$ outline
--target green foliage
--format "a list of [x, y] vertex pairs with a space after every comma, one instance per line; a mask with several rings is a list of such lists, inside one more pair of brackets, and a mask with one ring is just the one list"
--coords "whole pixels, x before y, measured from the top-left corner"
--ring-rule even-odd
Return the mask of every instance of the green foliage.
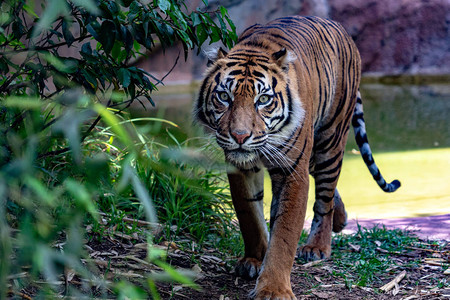
[[[184, 145], [179, 145], [176, 149], [172, 148], [167, 151], [156, 151], [147, 149], [146, 154], [149, 159], [136, 163], [136, 169], [139, 177], [147, 184], [147, 188], [157, 208], [159, 220], [166, 225], [166, 237], [178, 236], [182, 233], [190, 235], [199, 243], [205, 246], [213, 242], [209, 235], [225, 236], [230, 230], [229, 225], [233, 218], [232, 206], [223, 174], [224, 168], [205, 165], [205, 158], [196, 151], [186, 151]], [[149, 162], [154, 164], [158, 162], [167, 166], [163, 169], [150, 167]], [[155, 157], [155, 153], [161, 153], [160, 157]], [[196, 160], [203, 157], [203, 163]], [[173, 171], [167, 173], [168, 169]]]
[[[359, 251], [350, 252], [346, 251], [334, 251], [332, 255], [333, 260], [340, 271], [333, 271], [335, 276], [343, 277], [349, 289], [352, 285], [365, 286], [377, 282], [381, 283], [378, 277], [384, 274], [388, 270], [395, 268], [397, 266], [397, 262], [392, 254], [404, 251], [405, 246], [412, 245], [418, 241], [417, 237], [410, 234], [409, 232], [398, 229], [389, 230], [385, 227], [380, 227], [376, 226], [370, 229], [363, 228], [358, 225], [358, 230], [355, 234], [349, 235], [337, 235], [333, 241], [335, 249], [348, 249], [350, 243], [359, 248]], [[383, 249], [382, 253], [378, 249]]]
[[[144, 98], [151, 102], [151, 93], [160, 81], [144, 70], [133, 65], [137, 58], [154, 48], [160, 47], [164, 49], [177, 43], [182, 43], [186, 57], [190, 48], [199, 47], [209, 38], [211, 42], [221, 41], [230, 48], [236, 39], [235, 28], [223, 6], [216, 12], [203, 12], [200, 8], [187, 15], [185, 3], [178, 1], [114, 1], [108, 0], [44, 1], [43, 14], [39, 17], [33, 10], [32, 1], [20, 0], [6, 0], [0, 6], [0, 95], [17, 95], [40, 96], [46, 99], [74, 86], [82, 86], [88, 93], [99, 94], [115, 103], [108, 106], [128, 106], [134, 101], [140, 101]], [[68, 49], [75, 49], [76, 55], [68, 55]], [[113, 95], [105, 95], [112, 91], [117, 92]], [[217, 17], [218, 21], [212, 20], [212, 15]]]
[[[126, 215], [156, 222], [158, 214], [161, 219], [178, 225], [180, 229], [189, 231], [186, 222], [195, 222], [203, 227], [190, 233], [202, 240], [207, 232], [220, 233], [218, 221], [229, 220], [226, 213], [222, 219], [205, 215], [220, 209], [210, 207], [223, 199], [223, 195], [214, 196], [212, 171], [170, 159], [160, 161], [160, 145], [153, 140], [143, 138], [149, 131], [147, 126], [137, 126], [128, 120], [125, 110], [134, 102], [151, 101], [151, 93], [161, 81], [146, 71], [135, 66], [136, 61], [154, 48], [165, 48], [178, 43], [183, 44], [185, 57], [189, 50], [202, 45], [208, 38], [212, 42], [220, 40], [229, 47], [236, 39], [234, 27], [223, 7], [214, 12], [204, 12], [201, 8], [189, 13], [184, 1], [104, 0], [54, 0], [42, 1], [42, 9], [35, 9], [35, 0], [5, 0], [0, 3], [0, 268], [0, 300], [19, 290], [30, 288], [36, 295], [46, 298], [53, 298], [61, 294], [72, 296], [104, 296], [108, 290], [115, 290], [118, 297], [139, 298], [146, 292], [156, 297], [155, 284], [151, 278], [139, 288], [124, 280], [116, 284], [104, 281], [95, 267], [80, 260], [86, 257], [85, 243], [87, 222], [92, 222], [100, 233], [99, 212], [105, 212], [118, 222]], [[174, 185], [167, 188], [172, 200], [192, 204], [208, 198], [195, 212], [199, 215], [192, 220], [174, 219], [182, 216], [180, 212], [164, 214], [156, 212], [152, 200], [159, 193], [160, 183]], [[165, 265], [158, 255], [148, 259], [162, 266], [172, 280], [185, 282], [185, 278]], [[75, 273], [81, 284], [65, 288], [60, 283], [68, 269]], [[182, 181], [180, 169], [187, 171], [184, 176], [199, 176], [199, 181]], [[160, 198], [157, 207], [166, 207], [166, 203]], [[139, 120], [152, 123], [161, 120]]]

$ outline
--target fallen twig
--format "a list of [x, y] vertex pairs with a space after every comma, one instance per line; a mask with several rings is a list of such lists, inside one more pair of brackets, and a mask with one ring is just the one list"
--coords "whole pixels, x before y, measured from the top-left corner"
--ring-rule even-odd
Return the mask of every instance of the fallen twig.
[[314, 266], [319, 264], [323, 262], [325, 260], [321, 259], [323, 260], [318, 260], [314, 261], [301, 265], [303, 268], [306, 268]]
[[444, 264], [448, 263], [448, 261], [444, 259], [440, 258], [425, 258], [424, 261], [427, 264], [433, 266], [442, 266]]
[[7, 276], [7, 280], [17, 279], [19, 278], [23, 278], [27, 276], [29, 274], [26, 272], [22, 272], [20, 273]]
[[[123, 217], [122, 220], [129, 223], [136, 223], [137, 225], [146, 226], [162, 226], [161, 224], [157, 223], [152, 223], [147, 221], [136, 219], [129, 218], [127, 217]], [[108, 214], [101, 212], [99, 212], [99, 215], [106, 217], [110, 219], [111, 218]]]
[[17, 292], [13, 290], [11, 290], [10, 293], [11, 293], [22, 298], [23, 299], [27, 299], [32, 300], [32, 299], [29, 295], [19, 292]]
[[442, 251], [432, 249], [428, 249], [415, 247], [409, 246], [403, 246], [406, 248], [414, 250], [423, 251], [428, 252], [439, 253]]
[[391, 281], [380, 288], [382, 291], [387, 292], [396, 286], [406, 275], [406, 271], [403, 271], [398, 275]]
[[150, 269], [154, 269], [161, 270], [161, 268], [151, 263], [144, 260], [138, 258], [134, 256], [128, 255], [123, 257], [124, 259], [128, 259], [136, 261], [136, 262], [146, 266], [150, 268]]

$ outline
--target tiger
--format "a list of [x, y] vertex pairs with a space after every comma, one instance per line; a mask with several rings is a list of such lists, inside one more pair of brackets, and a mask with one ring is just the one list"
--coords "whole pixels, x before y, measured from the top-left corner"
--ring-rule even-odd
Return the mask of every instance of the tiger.
[[[292, 291], [290, 275], [296, 254], [307, 261], [328, 258], [331, 253], [332, 232], [339, 232], [346, 226], [347, 218], [344, 204], [336, 188], [341, 169], [345, 146], [351, 122], [354, 129], [356, 141], [363, 159], [374, 179], [384, 192], [393, 192], [401, 186], [397, 179], [387, 184], [375, 163], [367, 138], [360, 91], [361, 61], [357, 47], [349, 35], [340, 24], [331, 20], [317, 17], [290, 16], [276, 19], [264, 25], [256, 24], [243, 31], [234, 47], [229, 52], [219, 47], [209, 62], [193, 108], [194, 119], [214, 135], [217, 143], [223, 150], [225, 159], [235, 169], [227, 173], [232, 201], [239, 224], [244, 243], [244, 256], [236, 263], [235, 272], [237, 276], [256, 280], [256, 284], [250, 295], [254, 299], [297, 299]], [[309, 174], [315, 179], [315, 200], [313, 208], [314, 214], [306, 244], [297, 250], [297, 246], [303, 228], [308, 198]], [[272, 184], [269, 231], [263, 214], [264, 178], [264, 168], [268, 171]]]

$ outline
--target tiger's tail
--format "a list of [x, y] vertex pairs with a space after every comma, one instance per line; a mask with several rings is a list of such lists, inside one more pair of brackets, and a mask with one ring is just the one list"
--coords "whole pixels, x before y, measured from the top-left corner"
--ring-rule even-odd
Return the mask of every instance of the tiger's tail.
[[364, 118], [363, 115], [363, 109], [361, 97], [359, 90], [357, 96], [357, 101], [353, 115], [352, 120], [352, 125], [354, 129], [355, 136], [356, 142], [360, 150], [363, 159], [374, 179], [383, 191], [388, 192], [394, 192], [399, 188], [401, 184], [399, 180], [394, 180], [390, 183], [387, 183], [381, 174], [373, 158], [372, 152], [367, 138]]

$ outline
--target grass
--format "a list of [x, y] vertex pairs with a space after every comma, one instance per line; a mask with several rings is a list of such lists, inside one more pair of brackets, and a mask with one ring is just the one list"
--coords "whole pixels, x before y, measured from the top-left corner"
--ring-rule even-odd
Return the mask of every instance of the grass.
[[[342, 277], [349, 288], [353, 285], [365, 287], [369, 284], [381, 284], [380, 275], [400, 267], [392, 253], [399, 253], [405, 250], [405, 246], [412, 245], [419, 240], [407, 231], [397, 229], [389, 230], [384, 227], [376, 226], [369, 229], [358, 226], [357, 232], [352, 235], [336, 235], [333, 241], [333, 253], [332, 258], [337, 268], [333, 275]], [[357, 251], [347, 251], [350, 244]]]
[[[201, 156], [201, 150], [190, 151], [187, 147], [187, 142], [181, 143], [171, 134], [170, 129], [158, 126], [138, 126], [148, 119], [142, 118], [135, 122], [131, 119], [129, 122], [136, 138], [135, 144], [140, 150], [142, 157], [131, 161], [136, 171], [136, 176], [142, 183], [155, 208], [158, 222], [165, 225], [165, 238], [169, 240], [183, 234], [190, 234], [197, 243], [203, 243], [210, 239], [208, 235], [224, 235], [230, 230], [229, 225], [233, 216], [223, 168], [210, 158]], [[111, 184], [106, 182], [99, 186], [103, 190], [97, 202], [99, 210], [108, 214], [110, 223], [117, 226], [117, 230], [124, 230], [128, 233], [139, 228], [131, 228], [121, 220], [126, 216], [138, 219], [145, 219], [144, 208], [130, 187], [118, 191], [111, 188]], [[117, 137], [107, 129], [103, 129], [87, 143], [91, 150], [107, 153], [108, 159], [111, 163], [109, 175], [113, 181], [119, 181], [123, 173], [121, 162], [127, 158], [127, 149], [120, 148], [115, 141]], [[162, 137], [164, 143], [159, 142], [157, 137]], [[155, 132], [155, 127], [160, 128], [160, 132]], [[147, 130], [152, 130], [152, 135], [148, 134]], [[151, 121], [160, 121], [152, 117]]]
[[[369, 285], [381, 284], [380, 276], [386, 273], [386, 271], [393, 270], [399, 267], [396, 258], [391, 254], [405, 251], [405, 246], [412, 245], [418, 242], [418, 238], [413, 235], [408, 231], [397, 229], [388, 229], [383, 226], [376, 226], [372, 228], [364, 228], [358, 225], [358, 230], [353, 234], [338, 234], [333, 237], [332, 246], [332, 255], [331, 257], [333, 268], [331, 275], [340, 278], [344, 281], [346, 286], [350, 289], [354, 286], [360, 286], [365, 287]], [[300, 246], [306, 242], [307, 234], [304, 230], [299, 243]], [[310, 276], [313, 287], [320, 286], [320, 283], [311, 279], [312, 278], [307, 272], [303, 276]], [[411, 263], [409, 267], [417, 267], [416, 263]], [[300, 263], [305, 263], [302, 259], [298, 259]]]
[[[55, 138], [49, 132], [39, 133], [40, 123], [30, 125], [37, 135], [13, 140], [18, 151], [0, 167], [0, 197], [5, 196], [6, 201], [0, 210], [0, 232], [2, 243], [0, 254], [0, 284], [5, 286], [6, 290], [0, 290], [0, 297], [26, 291], [35, 296], [53, 297], [61, 294], [94, 297], [113, 291], [116, 296], [134, 298], [143, 293], [156, 296], [152, 277], [146, 283], [137, 285], [121, 275], [114, 275], [109, 283], [102, 279], [95, 265], [80, 263], [81, 259], [90, 260], [84, 248], [85, 243], [102, 243], [117, 238], [117, 233], [122, 233], [130, 237], [138, 236], [137, 242], [155, 242], [176, 240], [179, 245], [199, 250], [205, 247], [218, 247], [227, 248], [229, 235], [239, 241], [240, 237], [231, 222], [232, 218], [231, 204], [220, 167], [214, 161], [201, 157], [203, 164], [198, 163], [198, 153], [189, 152], [186, 145], [171, 137], [172, 143], [160, 143], [155, 134], [149, 134], [149, 122], [164, 122], [164, 120], [122, 120], [102, 108], [97, 109], [106, 122], [98, 125], [79, 147], [76, 159], [71, 152], [64, 152], [38, 159], [35, 152], [37, 148], [47, 146], [51, 151], [70, 146], [59, 134]], [[164, 262], [163, 252], [146, 258], [167, 273], [165, 279], [177, 282], [190, 282]], [[77, 281], [84, 284], [69, 285], [69, 289], [51, 282], [63, 282], [68, 269], [73, 270]], [[155, 237], [149, 236], [149, 227], [148, 222], [160, 222], [164, 228], [163, 233]], [[170, 137], [170, 130], [158, 134]], [[18, 274], [25, 274], [16, 280], [9, 280]], [[177, 241], [182, 236], [187, 242]]]
[[[372, 228], [360, 228], [353, 234], [338, 234], [333, 237], [332, 255], [330, 259], [324, 260], [313, 266], [305, 266], [304, 261], [300, 259], [295, 262], [291, 274], [291, 281], [294, 292], [298, 298], [308, 298], [312, 297], [336, 299], [402, 299], [409, 296], [422, 297], [443, 295], [450, 286], [444, 271], [448, 268], [447, 259], [449, 248], [448, 243], [435, 241], [427, 241], [419, 239], [411, 232], [403, 230], [390, 230], [380, 226]], [[254, 287], [255, 281], [248, 282], [242, 279], [236, 279], [231, 273], [237, 258], [216, 249], [194, 252], [186, 248], [186, 260], [174, 259], [171, 263], [176, 266], [192, 267], [195, 263], [200, 266], [205, 277], [197, 281], [204, 290], [196, 291], [184, 289], [178, 290], [174, 298], [201, 299], [206, 297], [218, 298], [222, 295], [231, 299], [245, 299], [249, 291]], [[229, 262], [226, 270], [215, 270], [217, 262], [207, 263], [202, 257], [211, 255], [222, 257]], [[386, 293], [380, 290], [382, 286], [391, 281], [404, 270], [407, 276], [399, 283], [398, 287]], [[444, 262], [439, 266], [430, 265], [426, 262], [432, 258], [441, 257]], [[168, 257], [178, 257], [183, 253], [178, 250], [168, 250]], [[172, 291], [172, 287], [165, 285], [158, 285], [165, 295]], [[306, 239], [305, 231], [301, 236], [300, 246]]]

